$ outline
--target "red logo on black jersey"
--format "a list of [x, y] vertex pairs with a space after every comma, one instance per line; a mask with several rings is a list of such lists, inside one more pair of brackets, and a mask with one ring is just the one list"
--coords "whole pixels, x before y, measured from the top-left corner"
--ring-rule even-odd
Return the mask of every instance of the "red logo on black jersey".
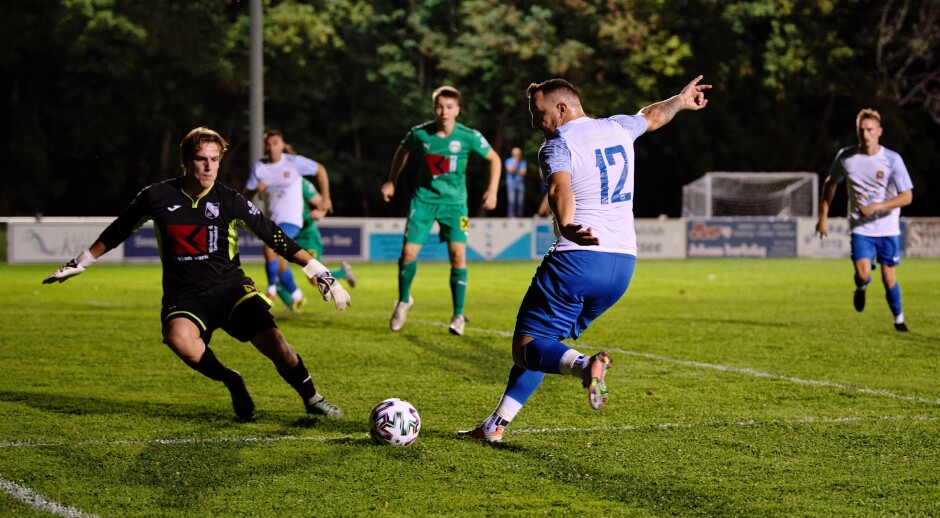
[[171, 224], [167, 226], [167, 236], [174, 256], [193, 256], [207, 254], [207, 233], [206, 226], [202, 225], [175, 225]]

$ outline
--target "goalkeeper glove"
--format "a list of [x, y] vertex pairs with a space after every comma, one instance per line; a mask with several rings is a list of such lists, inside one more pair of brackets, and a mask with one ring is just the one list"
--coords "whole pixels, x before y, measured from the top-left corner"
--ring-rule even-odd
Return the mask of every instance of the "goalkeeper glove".
[[95, 263], [96, 259], [92, 256], [88, 250], [86, 249], [75, 258], [67, 262], [61, 267], [48, 276], [43, 280], [43, 284], [48, 284], [56, 282], [63, 282], [69, 278], [77, 275], [81, 273], [88, 267]]
[[349, 294], [343, 287], [331, 274], [331, 272], [315, 259], [311, 259], [303, 269], [309, 280], [316, 283], [318, 289], [323, 297], [324, 301], [333, 301], [337, 310], [342, 311], [351, 305], [351, 299]]

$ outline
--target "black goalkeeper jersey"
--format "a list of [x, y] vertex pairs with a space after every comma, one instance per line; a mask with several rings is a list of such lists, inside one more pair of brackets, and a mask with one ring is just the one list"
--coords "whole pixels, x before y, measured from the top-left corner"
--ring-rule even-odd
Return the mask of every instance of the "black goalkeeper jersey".
[[123, 242], [148, 220], [154, 221], [163, 267], [163, 289], [165, 295], [183, 295], [201, 292], [220, 283], [231, 281], [241, 282], [246, 277], [240, 266], [236, 226], [240, 226], [252, 232], [280, 255], [290, 258], [301, 248], [248, 200], [238, 192], [217, 182], [203, 195], [194, 199], [183, 191], [183, 177], [178, 177], [145, 187], [122, 214], [103, 231], [99, 238], [110, 250]]

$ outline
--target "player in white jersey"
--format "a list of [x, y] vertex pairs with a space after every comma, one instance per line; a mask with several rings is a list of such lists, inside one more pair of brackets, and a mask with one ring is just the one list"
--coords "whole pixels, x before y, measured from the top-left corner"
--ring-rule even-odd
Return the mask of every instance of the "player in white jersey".
[[698, 84], [703, 76], [698, 76], [677, 95], [644, 108], [636, 115], [619, 115], [595, 120], [585, 115], [578, 92], [564, 79], [553, 79], [529, 86], [527, 92], [533, 127], [543, 132], [547, 139], [539, 152], [539, 163], [547, 184], [549, 201], [554, 217], [557, 240], [536, 271], [518, 312], [512, 344], [513, 362], [506, 389], [493, 413], [481, 425], [458, 434], [492, 442], [501, 441], [504, 429], [514, 418], [548, 373], [575, 376], [588, 390], [589, 403], [596, 411], [606, 404], [608, 392], [604, 378], [611, 359], [605, 351], [589, 357], [569, 347], [560, 340], [578, 337], [593, 321], [623, 296], [633, 275], [637, 248], [633, 217], [634, 156], [633, 143], [638, 136], [662, 127], [681, 110], [698, 110], [707, 106], [704, 91], [712, 86]]
[[893, 315], [896, 331], [908, 332], [902, 309], [900, 287], [897, 281], [895, 269], [900, 263], [900, 208], [911, 204], [913, 187], [908, 170], [899, 154], [878, 144], [883, 131], [879, 112], [871, 109], [862, 109], [857, 116], [856, 125], [859, 145], [842, 148], [836, 155], [822, 189], [817, 230], [821, 238], [828, 234], [828, 212], [838, 183], [846, 181], [848, 192], [848, 217], [851, 234], [851, 256], [855, 269], [855, 285], [854, 304], [857, 311], [864, 310], [866, 289], [870, 281], [875, 258], [881, 264], [882, 278], [889, 307]]
[[[296, 238], [303, 225], [303, 214], [306, 202], [302, 193], [302, 177], [307, 176], [316, 177], [324, 199], [324, 207], [328, 212], [332, 211], [326, 170], [314, 160], [292, 153], [281, 132], [277, 130], [268, 130], [264, 137], [266, 157], [254, 163], [245, 187], [247, 196], [250, 197], [257, 193], [263, 192], [266, 198], [268, 215], [282, 230], [289, 237]], [[272, 301], [276, 298], [278, 281], [292, 296], [291, 309], [298, 310], [304, 301], [303, 294], [296, 283], [286, 261], [279, 257], [266, 245], [263, 250], [268, 281], [267, 295]]]

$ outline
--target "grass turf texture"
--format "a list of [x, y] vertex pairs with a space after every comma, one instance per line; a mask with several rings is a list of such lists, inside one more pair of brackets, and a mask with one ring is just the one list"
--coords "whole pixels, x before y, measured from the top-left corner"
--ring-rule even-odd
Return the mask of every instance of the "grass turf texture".
[[[0, 266], [0, 476], [0, 481], [33, 491], [54, 502], [100, 516], [195, 516], [243, 514], [277, 516], [564, 515], [937, 515], [940, 511], [940, 310], [940, 260], [910, 258], [898, 269], [910, 333], [895, 333], [879, 280], [871, 284], [865, 313], [854, 311], [849, 260], [641, 260], [626, 297], [571, 345], [587, 354], [608, 348], [617, 361], [608, 375], [610, 402], [600, 413], [591, 410], [578, 380], [550, 375], [507, 431], [502, 445], [488, 445], [454, 436], [487, 416], [502, 393], [510, 365], [509, 337], [518, 306], [536, 263], [471, 263], [466, 337], [448, 334], [451, 307], [446, 264], [420, 263], [413, 293], [416, 303], [403, 330], [392, 334], [387, 327], [397, 286], [395, 264], [354, 265], [359, 281], [350, 310], [340, 314], [305, 285], [310, 300], [302, 315], [285, 316], [281, 305], [273, 309], [288, 340], [301, 352], [319, 389], [347, 412], [343, 419], [307, 418], [298, 397], [254, 348], [217, 331], [211, 345], [222, 361], [243, 374], [259, 409], [254, 423], [236, 422], [224, 387], [190, 370], [161, 343], [159, 330], [160, 266], [98, 264], [62, 285], [39, 284], [55, 266]], [[406, 448], [378, 447], [368, 439], [368, 413], [376, 403], [395, 396], [414, 403], [423, 420], [419, 441]], [[8, 491], [0, 492], [0, 515], [39, 516], [45, 513], [16, 499]], [[249, 276], [263, 281], [262, 265], [247, 265]]]

